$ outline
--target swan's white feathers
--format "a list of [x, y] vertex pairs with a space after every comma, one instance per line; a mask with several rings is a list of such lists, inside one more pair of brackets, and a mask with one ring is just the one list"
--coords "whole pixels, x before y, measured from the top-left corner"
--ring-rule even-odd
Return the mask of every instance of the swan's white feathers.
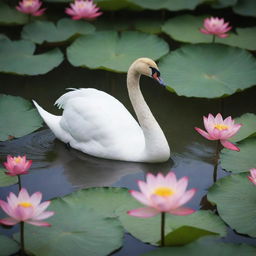
[[90, 88], [86, 89], [82, 88], [81, 89], [71, 88], [67, 88], [67, 90], [72, 90], [64, 94], [59, 98], [58, 98], [54, 104], [55, 105], [60, 109], [60, 108], [64, 108], [66, 102], [70, 99], [74, 97], [85, 95], [85, 97], [91, 94], [97, 93], [98, 92], [102, 92], [96, 89]]
[[[69, 142], [71, 146], [89, 154], [97, 155], [102, 157], [109, 158], [114, 154], [124, 158], [127, 153], [127, 149], [136, 158], [136, 152], [144, 150], [144, 135], [139, 125], [136, 121], [123, 105], [116, 99], [107, 93], [94, 89], [78, 89], [80, 90], [71, 91], [66, 93], [55, 102], [64, 109], [62, 117], [60, 121], [60, 126], [66, 133], [71, 135], [72, 137]], [[84, 148], [89, 149], [85, 152]]]
[[166, 138], [147, 105], [139, 88], [139, 80], [141, 74], [151, 76], [151, 71], [150, 67], [157, 67], [154, 61], [147, 58], [140, 58], [133, 62], [128, 71], [127, 80], [128, 93], [138, 119], [140, 123], [140, 126], [138, 123], [123, 105], [123, 104], [113, 97], [105, 92], [90, 88], [86, 89], [79, 89], [69, 88], [70, 91], [61, 96], [54, 104], [63, 109], [63, 116], [56, 116], [49, 113], [42, 108], [35, 102], [34, 103], [44, 121], [58, 138], [72, 147], [85, 153], [98, 157], [117, 160], [141, 162], [162, 162], [167, 160], [170, 156], [170, 150]]

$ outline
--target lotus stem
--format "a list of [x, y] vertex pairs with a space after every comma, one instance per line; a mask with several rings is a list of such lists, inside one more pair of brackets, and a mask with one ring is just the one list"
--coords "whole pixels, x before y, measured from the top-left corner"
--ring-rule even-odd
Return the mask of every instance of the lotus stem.
[[215, 40], [216, 36], [214, 35], [213, 34], [212, 43], [215, 43]]
[[21, 184], [21, 179], [20, 175], [16, 175], [18, 176], [18, 181], [19, 191], [20, 191], [22, 187]]
[[20, 255], [23, 256], [25, 255], [25, 251], [24, 238], [24, 223], [22, 220], [20, 223], [20, 244], [21, 246]]
[[165, 245], [165, 212], [162, 212], [161, 215], [161, 247], [164, 247]]
[[218, 168], [219, 158], [220, 145], [220, 141], [218, 140], [217, 139], [216, 149], [214, 163], [213, 179], [214, 183], [217, 181]]

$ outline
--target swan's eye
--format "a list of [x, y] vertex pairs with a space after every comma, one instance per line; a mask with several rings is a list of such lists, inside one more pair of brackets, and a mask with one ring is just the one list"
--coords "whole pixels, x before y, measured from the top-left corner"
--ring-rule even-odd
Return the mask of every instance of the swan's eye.
[[160, 74], [159, 70], [155, 69], [157, 68], [150, 67], [152, 71], [152, 72], [151, 76], [156, 79], [157, 78], [161, 77], [160, 76]]

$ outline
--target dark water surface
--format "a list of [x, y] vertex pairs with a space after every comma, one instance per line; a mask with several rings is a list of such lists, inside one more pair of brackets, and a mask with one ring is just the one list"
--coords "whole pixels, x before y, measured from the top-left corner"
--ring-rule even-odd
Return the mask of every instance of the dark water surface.
[[[7, 154], [16, 155], [26, 154], [28, 159], [32, 159], [33, 163], [30, 173], [22, 178], [22, 183], [30, 192], [41, 191], [44, 196], [44, 200], [68, 194], [77, 189], [102, 186], [112, 186], [125, 187], [138, 190], [136, 180], [144, 179], [146, 172], [161, 172], [166, 173], [172, 169], [179, 178], [185, 176], [189, 176], [189, 188], [196, 187], [198, 191], [195, 197], [187, 205], [195, 209], [207, 208], [207, 202], [201, 199], [206, 195], [208, 189], [213, 183], [213, 172], [214, 156], [216, 148], [216, 142], [206, 140], [193, 130], [195, 126], [203, 128], [202, 116], [211, 113], [216, 114], [220, 111], [224, 117], [229, 115], [236, 117], [247, 112], [256, 112], [256, 87], [226, 98], [212, 100], [181, 97], [169, 92], [150, 78], [141, 78], [141, 85], [142, 91], [147, 102], [167, 137], [172, 153], [171, 158], [167, 163], [155, 164], [134, 163], [108, 160], [92, 157], [72, 149], [68, 150], [63, 143], [57, 140], [46, 126], [34, 133], [12, 141], [0, 143], [0, 162], [5, 161]], [[0, 93], [24, 97], [29, 100], [34, 99], [44, 108], [54, 114], [61, 114], [60, 110], [53, 106], [57, 98], [65, 92], [65, 88], [86, 88], [90, 87], [102, 90], [112, 95], [118, 99], [134, 114], [128, 96], [126, 85], [126, 75], [98, 70], [91, 70], [71, 67], [68, 63], [63, 63], [60, 67], [43, 76], [29, 77], [0, 74]], [[140, 242], [127, 234], [125, 238], [124, 247], [113, 255], [117, 256], [126, 255], [137, 256], [155, 247]], [[236, 234], [230, 229], [228, 235], [224, 240], [230, 242], [243, 242], [256, 245], [256, 240]], [[0, 189], [0, 198], [5, 200], [10, 191], [18, 192], [16, 185]], [[17, 227], [7, 229], [0, 228], [0, 232], [11, 234], [16, 231]], [[229, 174], [219, 167], [218, 178]]]

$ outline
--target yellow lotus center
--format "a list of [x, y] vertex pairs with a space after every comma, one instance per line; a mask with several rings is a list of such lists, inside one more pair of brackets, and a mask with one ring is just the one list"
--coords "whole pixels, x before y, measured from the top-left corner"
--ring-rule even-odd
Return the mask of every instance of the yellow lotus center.
[[213, 127], [216, 128], [221, 131], [222, 130], [226, 130], [230, 128], [226, 125], [222, 124], [217, 124]]
[[24, 3], [25, 8], [26, 7], [31, 6], [34, 4], [35, 0], [26, 0]]
[[86, 3], [85, 2], [81, 2], [77, 4], [77, 8], [80, 9], [84, 9], [86, 7]]
[[165, 187], [161, 187], [157, 188], [154, 192], [154, 194], [164, 197], [170, 196], [174, 194], [174, 191], [172, 189]]
[[23, 207], [26, 208], [34, 206], [29, 202], [20, 202], [18, 205]]
[[17, 158], [14, 158], [15, 163], [20, 163], [21, 162], [21, 158], [19, 157], [15, 157]]

